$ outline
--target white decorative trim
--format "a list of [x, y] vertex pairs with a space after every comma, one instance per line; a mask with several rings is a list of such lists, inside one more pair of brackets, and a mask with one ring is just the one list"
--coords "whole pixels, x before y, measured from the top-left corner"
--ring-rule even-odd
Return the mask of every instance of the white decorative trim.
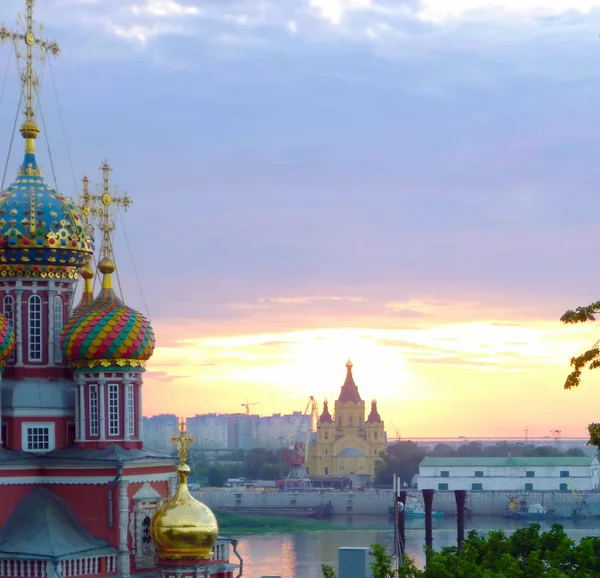
[[133, 498], [134, 502], [133, 516], [135, 520], [134, 527], [133, 552], [135, 556], [136, 568], [141, 569], [156, 568], [156, 555], [154, 546], [150, 538], [150, 522], [156, 510], [160, 505], [162, 498], [158, 492], [149, 484], [145, 483], [136, 494]]
[[67, 409], [65, 408], [46, 408], [48, 409], [40, 408], [5, 408], [3, 415], [7, 417], [26, 418], [35, 418], [39, 417], [48, 418], [69, 418], [74, 417], [74, 412], [72, 408]]
[[105, 383], [103, 379], [98, 379], [98, 384], [100, 400], [100, 435], [99, 439], [103, 442], [106, 438], [106, 414]]
[[54, 313], [53, 309], [54, 307], [54, 291], [50, 290], [48, 292], [47, 306], [48, 314], [48, 333], [47, 335], [48, 339], [47, 343], [48, 365], [53, 366], [55, 365], [54, 354]]
[[[19, 476], [15, 477], [10, 477], [0, 478], [0, 486], [9, 485], [39, 485], [43, 484], [78, 485], [106, 485], [114, 479], [112, 476], [85, 477], [75, 478], [71, 476], [36, 476], [28, 477]], [[140, 482], [155, 482], [168, 481], [176, 474], [170, 473], [164, 473], [160, 474], [144, 474], [127, 476], [125, 480], [131, 483]]]
[[121, 478], [119, 482], [119, 547], [118, 562], [120, 577], [125, 578], [130, 575], [130, 554], [128, 546], [129, 505], [128, 492], [128, 488], [129, 482]]
[[150, 484], [146, 482], [142, 486], [136, 493], [133, 497], [133, 501], [146, 500], [154, 500], [158, 499], [159, 501], [162, 497]]
[[15, 364], [18, 368], [23, 366], [23, 347], [22, 312], [23, 307], [22, 296], [23, 292], [17, 284], [18, 288], [16, 292], [17, 297], [16, 322], [16, 340], [15, 344], [16, 350], [16, 360]]
[[177, 490], [178, 486], [178, 478], [176, 474], [170, 478], [168, 482], [169, 499], [171, 499], [175, 494]]

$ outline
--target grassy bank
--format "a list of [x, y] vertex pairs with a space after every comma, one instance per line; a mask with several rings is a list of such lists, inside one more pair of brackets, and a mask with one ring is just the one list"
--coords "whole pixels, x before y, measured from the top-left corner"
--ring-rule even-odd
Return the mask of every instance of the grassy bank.
[[282, 532], [311, 531], [337, 529], [343, 529], [343, 526], [336, 526], [330, 521], [323, 520], [303, 519], [270, 516], [242, 515], [230, 512], [226, 512], [214, 511], [219, 525], [219, 530], [222, 534], [245, 533]]

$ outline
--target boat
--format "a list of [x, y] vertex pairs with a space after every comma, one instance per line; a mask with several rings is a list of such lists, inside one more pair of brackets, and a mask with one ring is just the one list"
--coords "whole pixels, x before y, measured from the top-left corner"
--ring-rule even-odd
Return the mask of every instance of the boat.
[[[406, 503], [404, 510], [405, 519], [421, 518], [425, 518], [425, 511], [422, 505], [416, 502]], [[445, 516], [444, 512], [440, 512], [433, 510], [432, 515], [433, 518], [441, 518]], [[390, 506], [388, 510], [389, 518], [393, 520], [394, 512], [394, 507]]]
[[529, 505], [526, 500], [522, 499], [519, 501], [515, 498], [510, 498], [507, 508], [504, 514], [504, 518], [517, 519], [546, 519], [554, 516], [553, 514], [547, 510], [544, 506], [539, 503], [536, 503]]

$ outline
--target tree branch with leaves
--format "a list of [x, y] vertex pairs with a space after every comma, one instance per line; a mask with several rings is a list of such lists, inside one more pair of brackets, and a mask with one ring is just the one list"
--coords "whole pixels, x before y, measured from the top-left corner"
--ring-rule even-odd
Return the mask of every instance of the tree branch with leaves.
[[[570, 364], [573, 369], [567, 377], [565, 381], [564, 388], [569, 389], [580, 386], [581, 380], [582, 370], [586, 368], [592, 370], [600, 367], [600, 340], [595, 343], [591, 349], [576, 357], [571, 358]], [[600, 300], [584, 307], [578, 307], [574, 310], [567, 310], [560, 319], [564, 324], [571, 324], [584, 323], [590, 321], [595, 321], [600, 311]], [[594, 423], [588, 426], [590, 437], [588, 444], [593, 446], [600, 447], [600, 424]]]

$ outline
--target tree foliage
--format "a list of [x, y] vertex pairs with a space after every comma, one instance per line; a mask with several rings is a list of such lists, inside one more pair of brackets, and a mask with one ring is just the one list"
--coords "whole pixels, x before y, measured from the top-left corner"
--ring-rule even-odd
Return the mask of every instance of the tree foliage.
[[[576, 357], [571, 358], [570, 364], [573, 369], [567, 377], [563, 388], [568, 389], [579, 386], [581, 382], [582, 370], [586, 368], [592, 370], [600, 367], [600, 341], [597, 341], [591, 349]], [[578, 307], [574, 310], [569, 310], [562, 315], [561, 321], [566, 324], [573, 324], [596, 320], [596, 316], [600, 313], [600, 300], [584, 307]], [[596, 423], [592, 423], [588, 427], [590, 438], [588, 445], [600, 447], [600, 424]]]
[[[371, 566], [374, 578], [597, 578], [600, 574], [600, 537], [585, 537], [577, 544], [568, 537], [561, 525], [554, 525], [548, 532], [540, 533], [540, 524], [532, 524], [526, 528], [520, 529], [507, 537], [502, 531], [493, 531], [483, 535], [475, 531], [470, 532], [460, 551], [455, 547], [445, 548], [440, 552], [428, 551], [426, 569], [419, 570], [410, 558], [405, 556], [399, 571], [392, 568], [391, 559], [382, 546], [372, 545], [374, 560]], [[335, 574], [330, 567], [322, 567], [324, 578], [334, 578]]]
[[[571, 359], [572, 372], [567, 377], [564, 386], [566, 390], [580, 385], [582, 371], [586, 366], [590, 369], [594, 369], [600, 366], [600, 342], [597, 342], [592, 348], [580, 355]], [[600, 301], [599, 301], [583, 307], [578, 307], [574, 310], [569, 310], [563, 314], [560, 320], [566, 324], [573, 324], [596, 320], [596, 316], [600, 313]]]

